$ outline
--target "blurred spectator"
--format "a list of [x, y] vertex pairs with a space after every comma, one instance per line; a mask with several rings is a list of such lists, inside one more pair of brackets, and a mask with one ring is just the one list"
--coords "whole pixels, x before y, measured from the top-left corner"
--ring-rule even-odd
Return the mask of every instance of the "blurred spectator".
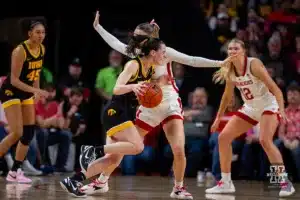
[[[240, 100], [235, 94], [231, 102], [228, 106], [226, 111], [224, 115], [221, 119], [217, 132], [211, 133], [211, 135], [209, 139], [209, 146], [210, 150], [212, 153], [212, 172], [214, 176], [217, 181], [221, 179], [220, 159], [219, 158], [218, 139], [219, 133], [223, 130], [225, 126], [232, 116], [234, 116], [236, 111], [238, 110], [241, 104], [240, 105]], [[234, 161], [238, 159], [238, 155], [240, 152], [243, 146], [244, 140], [244, 136], [242, 136], [232, 141], [233, 161]], [[198, 180], [199, 181], [200, 180], [201, 182], [200, 176]]]
[[76, 162], [75, 165], [75, 169], [80, 168], [79, 162], [78, 161], [80, 153], [80, 148], [85, 142], [83, 136], [86, 131], [87, 127], [87, 121], [88, 111], [85, 106], [83, 99], [83, 90], [80, 88], [72, 88], [70, 92], [70, 96], [63, 101], [60, 105], [60, 113], [62, 113], [64, 123], [63, 127], [71, 131], [73, 135], [73, 141], [76, 145], [76, 154], [75, 158]]
[[161, 132], [161, 128], [162, 127], [158, 126], [146, 135], [144, 139], [144, 148], [143, 152], [137, 155], [125, 155], [121, 164], [122, 172], [123, 175], [136, 175], [138, 169], [143, 169], [146, 174], [146, 175], [150, 175], [153, 170], [154, 163], [153, 163], [155, 159], [155, 154], [156, 148], [158, 144], [158, 139], [159, 135]]
[[217, 11], [217, 12], [216, 16], [211, 16], [208, 23], [211, 30], [214, 31], [217, 27], [220, 22], [220, 20], [228, 20], [228, 21], [230, 24], [230, 30], [231, 32], [235, 32], [237, 31], [237, 27], [238, 19], [236, 16], [236, 15], [232, 17], [229, 17], [228, 12], [228, 10], [225, 4], [219, 4]]
[[290, 120], [285, 124], [280, 124], [279, 131], [279, 138], [276, 142], [277, 146], [283, 148], [283, 146], [290, 151], [291, 154], [295, 164], [297, 171], [297, 177], [299, 181], [300, 179], [300, 147], [299, 143], [300, 137], [300, 86], [295, 84], [291, 85], [287, 88], [287, 100], [288, 104], [285, 110], [287, 117]]
[[[217, 16], [217, 24], [215, 29], [213, 29], [213, 34], [217, 40], [220, 48], [224, 45], [226, 45], [227, 42], [235, 36], [234, 32], [232, 32], [230, 28], [229, 17], [227, 13], [219, 13]], [[225, 57], [225, 55], [222, 55], [222, 57]]]
[[299, 85], [300, 84], [299, 79], [300, 81], [300, 35], [297, 35], [295, 38], [295, 46], [296, 52], [292, 53], [290, 57], [291, 69], [290, 76], [288, 77], [292, 80], [298, 80]]
[[[39, 146], [40, 152], [44, 159], [48, 158], [47, 152], [48, 147], [55, 144], [59, 144], [59, 153], [57, 157], [57, 160], [55, 164], [55, 170], [61, 172], [66, 172], [65, 166], [68, 158], [69, 149], [72, 139], [72, 133], [65, 129], [63, 119], [59, 110], [59, 103], [55, 100], [56, 96], [56, 90], [53, 84], [47, 84], [44, 89], [49, 92], [49, 96], [46, 98], [42, 96], [36, 105], [36, 119], [38, 127], [36, 136]], [[46, 161], [50, 164], [49, 160]]]
[[80, 63], [80, 62], [79, 58], [75, 58], [69, 66], [68, 74], [61, 79], [60, 82], [60, 88], [61, 88], [63, 93], [65, 96], [69, 96], [71, 91], [71, 88], [74, 87], [80, 87], [85, 89], [83, 91], [84, 99], [88, 100], [87, 99], [89, 98], [90, 94], [90, 90], [88, 89], [88, 85], [83, 78], [82, 73], [82, 66]]
[[113, 93], [113, 89], [115, 85], [118, 75], [121, 73], [122, 69], [122, 59], [123, 59], [122, 55], [118, 52], [112, 49], [109, 55], [109, 66], [99, 70], [97, 74], [95, 85], [96, 92], [98, 96], [99, 96], [103, 99], [105, 103], [111, 99]]
[[44, 84], [53, 83], [54, 80], [52, 72], [46, 67], [44, 65], [41, 72], [41, 76], [40, 81], [42, 87]]
[[[191, 107], [184, 108], [184, 129], [186, 137], [186, 148], [187, 154], [186, 152], [187, 159], [186, 176], [196, 176], [198, 170], [203, 170], [204, 166], [202, 166], [206, 148], [208, 143], [208, 138], [209, 126], [213, 118], [213, 110], [211, 106], [207, 105], [208, 95], [204, 88], [196, 88], [192, 96], [192, 103]], [[166, 145], [164, 152], [165, 151], [164, 155], [168, 158], [172, 158], [173, 156], [170, 145]]]
[[297, 13], [294, 13], [293, 10], [298, 10], [299, 8], [299, 3], [295, 0], [295, 5], [294, 3], [293, 5], [291, 0], [283, 0], [285, 1], [281, 1], [279, 9], [278, 9], [271, 13], [270, 14], [267, 19], [270, 23], [274, 22], [279, 23], [288, 23], [292, 24], [299, 23], [300, 21], [297, 20]]
[[285, 63], [286, 63], [283, 57], [282, 53], [281, 44], [281, 40], [279, 36], [277, 36], [279, 35], [274, 33], [270, 39], [268, 41], [268, 51], [267, 53], [263, 55], [261, 59], [267, 68], [273, 68], [273, 69], [275, 73], [274, 79], [278, 85], [282, 88], [285, 86], [285, 82], [283, 79], [283, 72], [285, 67], [286, 67]]
[[[255, 176], [258, 180], [264, 180], [266, 172], [266, 169], [268, 165], [268, 160], [266, 155], [259, 142], [259, 124], [257, 124], [257, 125], [247, 132], [241, 158], [241, 165], [244, 167], [241, 169], [240, 176], [248, 180], [253, 180]], [[256, 163], [257, 165], [256, 166], [258, 166], [255, 171], [255, 165]], [[257, 173], [254, 172], [256, 171]]]
[[177, 87], [179, 91], [179, 95], [181, 99], [183, 105], [187, 105], [186, 104], [188, 100], [188, 95], [190, 91], [190, 87], [185, 78], [185, 70], [182, 64], [175, 62], [173, 62], [172, 67], [173, 74], [175, 81]]
[[248, 3], [248, 9], [255, 9], [257, 8], [259, 15], [263, 17], [266, 17], [271, 13], [273, 9], [272, 0], [258, 0], [260, 1], [254, 0], [249, 0]]

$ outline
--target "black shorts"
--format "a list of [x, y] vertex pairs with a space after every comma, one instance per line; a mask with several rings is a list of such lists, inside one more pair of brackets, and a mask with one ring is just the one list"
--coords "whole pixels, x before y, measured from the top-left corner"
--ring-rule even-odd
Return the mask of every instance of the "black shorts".
[[25, 92], [18, 89], [10, 85], [5, 85], [7, 84], [3, 85], [2, 86], [0, 92], [0, 98], [3, 108], [6, 108], [12, 105], [18, 104], [27, 105], [32, 105], [34, 104], [34, 100], [33, 96], [35, 96], [31, 93]]
[[116, 133], [134, 125], [135, 116], [136, 110], [136, 106], [131, 105], [127, 105], [124, 103], [119, 101], [115, 101], [113, 100], [105, 106], [102, 115], [104, 129], [107, 134], [107, 136], [112, 136]]

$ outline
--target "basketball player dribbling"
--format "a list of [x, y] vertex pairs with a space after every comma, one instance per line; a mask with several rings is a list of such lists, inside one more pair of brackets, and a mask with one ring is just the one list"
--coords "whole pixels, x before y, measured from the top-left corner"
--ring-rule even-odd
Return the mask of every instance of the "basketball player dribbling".
[[3, 157], [11, 146], [18, 142], [14, 163], [6, 178], [7, 182], [22, 183], [31, 183], [32, 180], [24, 176], [22, 169], [22, 164], [28, 151], [29, 145], [34, 136], [35, 126], [35, 119], [34, 96], [47, 96], [49, 93], [39, 88], [40, 75], [43, 65], [43, 61], [45, 53], [45, 49], [42, 43], [45, 37], [45, 28], [43, 19], [32, 19], [26, 26], [28, 33], [28, 40], [24, 41], [13, 50], [11, 58], [11, 70], [9, 74], [2, 85], [0, 93], [0, 99], [5, 112], [8, 124], [11, 130], [10, 134], [3, 139], [0, 144], [0, 159]]
[[[154, 108], [146, 108], [142, 106], [138, 109], [137, 114], [136, 124], [142, 128], [140, 133], [142, 137], [145, 135], [158, 125], [162, 123], [165, 134], [170, 144], [174, 155], [173, 169], [175, 178], [174, 186], [170, 196], [173, 198], [184, 199], [193, 199], [192, 195], [184, 188], [183, 182], [186, 164], [186, 159], [184, 150], [185, 140], [183, 124], [182, 108], [181, 101], [178, 94], [178, 89], [174, 80], [171, 67], [171, 62], [174, 61], [185, 64], [198, 67], [218, 67], [230, 61], [231, 57], [224, 61], [216, 61], [198, 57], [192, 57], [178, 52], [172, 48], [166, 47], [167, 58], [164, 64], [155, 68], [155, 73], [153, 77], [160, 86], [163, 92], [163, 99], [160, 105]], [[110, 175], [119, 164], [120, 160], [108, 167], [93, 183], [83, 187], [86, 193], [104, 192], [108, 191], [107, 181]], [[107, 32], [99, 23], [99, 14], [97, 11], [94, 23], [94, 28], [112, 48], [128, 56], [125, 50], [127, 45], [122, 43], [116, 38]], [[145, 23], [138, 25], [134, 32], [135, 37], [145, 37], [145, 36], [157, 38], [159, 37], [159, 27], [154, 23]], [[95, 158], [97, 153], [94, 147], [86, 146], [80, 160], [83, 172], [85, 169], [92, 160], [91, 158], [87, 159], [84, 159], [85, 155], [89, 155]], [[95, 151], [94, 155], [91, 154]]]
[[[223, 114], [232, 98], [234, 91], [234, 87], [238, 87], [245, 105], [238, 111], [236, 115], [232, 117], [219, 135], [219, 148], [221, 171], [222, 178], [215, 187], [206, 190], [206, 193], [235, 193], [235, 188], [231, 179], [232, 141], [247, 131], [259, 122], [260, 128], [259, 141], [267, 155], [271, 165], [281, 165], [281, 168], [284, 168], [283, 160], [280, 152], [273, 142], [273, 138], [279, 123], [279, 116], [285, 123], [287, 119], [284, 110], [284, 103], [283, 94], [276, 84], [269, 75], [262, 62], [256, 58], [251, 58], [246, 56], [245, 44], [241, 41], [237, 39], [233, 39], [228, 46], [228, 55], [238, 55], [232, 62], [225, 66], [215, 73], [214, 78], [215, 82], [222, 82], [226, 81], [225, 89], [216, 118], [211, 128], [212, 133], [216, 130]], [[286, 177], [280, 188], [279, 197], [291, 196], [295, 191], [291, 182]]]
[[[77, 174], [82, 182], [85, 179], [90, 178], [102, 172], [113, 163], [122, 159], [124, 155], [135, 155], [141, 153], [144, 148], [143, 140], [139, 133], [142, 127], [136, 126], [133, 123], [138, 103], [137, 96], [143, 95], [146, 87], [145, 82], [149, 82], [154, 72], [154, 66], [163, 64], [165, 57], [165, 44], [160, 39], [152, 38], [142, 38], [141, 41], [133, 41], [132, 45], [129, 45], [126, 52], [135, 56], [135, 45], [141, 45], [141, 52], [144, 56], [137, 57], [126, 63], [124, 69], [118, 78], [114, 90], [114, 94], [110, 103], [104, 108], [103, 117], [103, 122], [104, 128], [107, 134], [108, 138], [112, 138], [109, 143], [96, 149], [100, 155], [98, 156], [103, 158], [96, 160], [88, 166], [86, 173]], [[71, 178], [67, 178], [60, 182], [62, 188], [74, 196], [80, 197], [87, 195], [79, 188], [80, 184], [75, 176], [75, 179]], [[86, 157], [91, 157], [88, 153]]]

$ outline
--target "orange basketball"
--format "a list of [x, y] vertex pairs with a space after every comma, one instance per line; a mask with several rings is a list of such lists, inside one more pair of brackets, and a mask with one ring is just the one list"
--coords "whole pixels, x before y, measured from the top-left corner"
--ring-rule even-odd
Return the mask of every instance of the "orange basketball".
[[138, 97], [139, 99], [139, 103], [143, 106], [147, 108], [153, 108], [157, 106], [161, 103], [162, 99], [162, 91], [160, 87], [156, 84], [150, 83], [146, 83], [147, 87], [145, 90], [146, 91], [144, 95]]

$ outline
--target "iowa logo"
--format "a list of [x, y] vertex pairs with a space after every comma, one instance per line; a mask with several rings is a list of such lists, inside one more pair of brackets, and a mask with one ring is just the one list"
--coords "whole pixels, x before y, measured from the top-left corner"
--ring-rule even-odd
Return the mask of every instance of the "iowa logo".
[[108, 112], [108, 116], [111, 116], [117, 113], [116, 112], [114, 109], [110, 109], [106, 112]]
[[13, 96], [13, 92], [10, 90], [5, 90], [5, 94], [8, 96]]

